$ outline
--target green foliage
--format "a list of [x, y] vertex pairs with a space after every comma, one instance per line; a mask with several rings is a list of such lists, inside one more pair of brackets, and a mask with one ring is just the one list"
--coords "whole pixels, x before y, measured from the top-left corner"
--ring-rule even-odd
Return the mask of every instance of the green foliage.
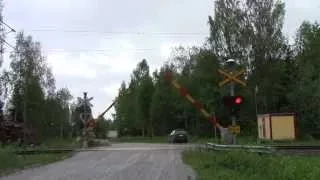
[[97, 122], [95, 130], [95, 134], [97, 138], [103, 138], [103, 139], [107, 138], [107, 133], [110, 127], [110, 122], [104, 119], [101, 119]]
[[149, 67], [146, 60], [144, 58], [137, 66], [133, 72], [131, 81], [127, 89], [125, 83], [122, 83], [119, 93], [118, 101], [115, 105], [116, 113], [116, 123], [121, 134], [142, 135], [143, 137], [146, 133], [153, 136], [154, 125], [150, 116], [151, 101], [154, 89], [152, 79], [149, 74]]
[[[212, 125], [170, 84], [164, 78], [165, 71], [171, 71], [175, 80], [189, 91], [193, 97], [203, 103], [205, 108], [210, 112], [214, 112], [223, 126], [230, 125], [231, 121], [230, 114], [223, 106], [222, 97], [230, 94], [228, 86], [218, 88], [218, 82], [222, 80], [217, 73], [217, 69], [226, 69], [224, 62], [229, 58], [236, 59], [239, 63], [238, 69], [246, 69], [248, 73], [246, 77], [248, 88], [243, 88], [236, 85], [236, 94], [244, 96], [245, 100], [237, 119], [241, 127], [241, 135], [257, 136], [256, 114], [273, 113], [296, 112], [298, 117], [298, 123], [301, 137], [305, 136], [318, 137], [320, 126], [320, 113], [319, 109], [320, 99], [319, 56], [320, 31], [319, 24], [303, 23], [298, 31], [295, 45], [290, 45], [282, 33], [285, 13], [285, 5], [282, 1], [266, 0], [215, 0], [214, 17], [209, 16], [209, 22], [210, 34], [206, 45], [199, 47], [193, 47], [188, 49], [181, 47], [175, 48], [168, 62], [150, 76], [147, 63], [144, 59], [133, 72], [128, 87], [123, 83], [120, 90], [116, 107], [115, 123], [120, 131], [120, 135], [144, 135], [145, 129], [149, 135], [166, 135], [174, 128], [184, 128], [193, 135], [200, 136], [208, 136], [212, 134]], [[151, 87], [151, 78], [153, 83]]]
[[319, 23], [311, 24], [307, 22], [304, 22], [299, 29], [298, 34], [296, 45], [297, 49], [296, 50], [298, 53], [296, 62], [298, 74], [297, 78], [298, 80], [295, 84], [296, 90], [291, 94], [295, 99], [295, 104], [300, 116], [300, 125], [302, 132], [308, 131], [309, 134], [316, 137], [320, 137], [319, 128], [320, 130], [320, 119], [319, 121], [320, 113], [319, 107], [320, 101], [320, 77], [319, 73], [320, 69], [320, 28]]
[[201, 152], [187, 151], [183, 154], [185, 162], [193, 167], [201, 180], [212, 179], [261, 179], [298, 179], [316, 179], [320, 174], [319, 169], [317, 165], [320, 161], [320, 157], [300, 156], [282, 156], [260, 155], [254, 153], [250, 153], [238, 151], [228, 152]]
[[154, 92], [151, 103], [152, 101], [150, 112], [150, 117], [152, 120], [155, 128], [154, 129], [154, 134], [157, 135], [165, 135], [169, 133], [172, 127], [177, 126], [176, 121], [172, 119], [176, 117], [180, 114], [172, 114], [175, 110], [175, 103], [172, 102], [180, 103], [177, 101], [173, 100], [179, 98], [172, 90], [172, 88], [168, 82], [163, 78], [164, 76], [165, 71], [168, 70], [166, 67], [161, 69], [159, 73], [154, 73], [155, 84], [155, 88]]
[[168, 141], [167, 137], [159, 136], [148, 137], [136, 136], [124, 136], [120, 137], [114, 140], [114, 141], [118, 142], [135, 143], [167, 143]]
[[64, 153], [52, 154], [39, 154], [23, 156], [24, 155], [18, 155], [14, 153], [15, 148], [13, 147], [6, 147], [4, 148], [0, 148], [0, 158], [2, 162], [0, 164], [0, 176], [5, 175], [24, 168], [30, 167], [33, 165], [42, 165], [54, 162], [60, 160], [62, 160], [68, 157], [68, 154]]
[[57, 147], [72, 148], [76, 148], [80, 147], [80, 142], [78, 142], [74, 139], [76, 138], [63, 138], [63, 139], [59, 137], [57, 138], [48, 138], [42, 142], [41, 146], [45, 148], [50, 147]]
[[6, 85], [5, 88], [11, 96], [9, 100], [11, 105], [8, 110], [13, 110], [11, 115], [14, 121], [23, 122], [33, 129], [38, 137], [43, 140], [47, 138], [60, 136], [62, 138], [68, 136], [71, 131], [71, 126], [69, 121], [70, 113], [69, 103], [72, 97], [68, 89], [64, 88], [55, 91], [55, 81], [50, 68], [48, 66], [46, 61], [41, 52], [41, 46], [39, 42], [34, 42], [31, 36], [25, 36], [23, 32], [19, 32], [16, 38], [16, 47], [10, 56], [11, 60], [10, 69], [4, 72], [1, 78]]

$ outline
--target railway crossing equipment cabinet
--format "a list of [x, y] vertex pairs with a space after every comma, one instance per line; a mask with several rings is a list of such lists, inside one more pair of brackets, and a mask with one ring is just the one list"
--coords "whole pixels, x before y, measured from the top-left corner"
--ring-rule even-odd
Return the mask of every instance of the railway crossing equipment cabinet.
[[270, 114], [262, 114], [258, 115], [257, 119], [258, 131], [258, 136], [260, 140], [295, 140], [297, 135], [296, 118], [296, 117], [295, 113], [274, 113]]

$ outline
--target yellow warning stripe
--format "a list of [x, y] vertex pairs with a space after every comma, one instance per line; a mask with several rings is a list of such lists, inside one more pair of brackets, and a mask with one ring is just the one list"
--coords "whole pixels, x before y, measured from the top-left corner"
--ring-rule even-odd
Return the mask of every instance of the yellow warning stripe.
[[178, 89], [182, 88], [181, 87], [177, 82], [173, 81], [172, 82], [172, 83], [174, 86], [175, 87]]
[[210, 118], [210, 115], [206, 110], [202, 108], [200, 111], [201, 111], [204, 116], [208, 118], [209, 116]]
[[[185, 97], [193, 104], [197, 103], [196, 102], [196, 100], [189, 94], [188, 93]], [[200, 111], [206, 118], [210, 118], [211, 116], [205, 109], [201, 108]], [[172, 85], [176, 88], [180, 90], [181, 88], [181, 87], [176, 81], [172, 80], [171, 81]], [[218, 123], [216, 123], [215, 126], [220, 127], [220, 124]]]
[[192, 98], [194, 97], [192, 97], [188, 94], [187, 93], [186, 97], [190, 102], [194, 104], [196, 101]]

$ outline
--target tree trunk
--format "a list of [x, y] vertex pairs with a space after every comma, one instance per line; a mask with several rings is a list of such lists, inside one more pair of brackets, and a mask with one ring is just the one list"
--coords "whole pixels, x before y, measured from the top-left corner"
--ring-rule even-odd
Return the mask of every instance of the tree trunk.
[[[24, 85], [25, 90], [24, 95], [23, 110], [23, 122], [26, 127], [27, 119], [27, 102], [28, 96], [27, 98], [28, 94], [28, 78], [27, 76], [26, 81]], [[25, 131], [24, 130], [23, 135], [24, 142], [26, 139], [25, 140], [26, 136]]]
[[153, 127], [151, 123], [148, 127], [148, 136], [153, 137]]
[[152, 138], [154, 135], [154, 129], [153, 125], [153, 121], [150, 117], [150, 124], [149, 129], [151, 134], [150, 134]]
[[184, 113], [183, 119], [184, 117], [184, 122], [185, 130], [188, 130], [188, 119], [186, 114], [186, 110], [184, 109], [183, 115]]
[[61, 121], [60, 130], [60, 137], [63, 138], [63, 125]]
[[[25, 98], [23, 104], [24, 108], [23, 106], [23, 122], [26, 127], [27, 115], [27, 107], [26, 96], [25, 94]], [[24, 130], [23, 132], [23, 139], [24, 143], [26, 139], [26, 134]]]

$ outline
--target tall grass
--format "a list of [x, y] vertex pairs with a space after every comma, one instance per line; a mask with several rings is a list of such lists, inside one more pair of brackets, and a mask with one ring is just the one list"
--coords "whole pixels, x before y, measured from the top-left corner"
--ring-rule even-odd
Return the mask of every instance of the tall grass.
[[145, 137], [139, 136], [122, 136], [124, 137], [120, 137], [116, 139], [110, 139], [114, 142], [119, 142], [136, 143], [166, 143], [168, 142], [168, 138], [164, 136]]
[[[9, 146], [0, 146], [0, 176], [28, 167], [36, 165], [41, 165], [50, 163], [67, 158], [70, 154], [66, 153], [48, 154], [44, 154], [22, 155], [18, 155], [14, 153], [17, 149], [21, 148], [20, 147], [13, 145]], [[39, 148], [52, 147], [50, 146], [59, 147], [69, 147], [71, 148], [79, 146], [77, 145], [79, 144], [75, 143], [74, 139], [49, 139], [51, 140], [47, 140], [40, 145]]]
[[41, 146], [44, 147], [57, 147], [74, 148], [79, 148], [81, 144], [79, 143], [81, 142], [77, 142], [75, 138], [64, 138], [66, 139], [58, 138], [50, 138], [52, 139], [47, 139], [42, 142]]
[[308, 180], [319, 179], [320, 175], [320, 157], [314, 156], [289, 156], [261, 155], [252, 153], [236, 151], [230, 152], [201, 152], [187, 151], [183, 153], [185, 163], [191, 165], [198, 174], [200, 180], [208, 180], [221, 179], [225, 180], [230, 179], [235, 180], [254, 180], [259, 179], [264, 180], [281, 180], [285, 179], [292, 180], [300, 180], [304, 179]]

